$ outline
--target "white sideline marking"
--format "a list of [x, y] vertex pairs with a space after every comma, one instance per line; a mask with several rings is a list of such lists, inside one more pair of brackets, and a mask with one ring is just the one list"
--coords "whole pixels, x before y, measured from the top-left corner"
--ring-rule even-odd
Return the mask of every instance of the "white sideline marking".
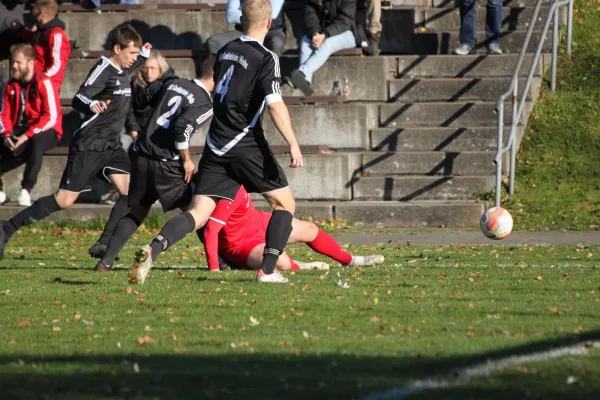
[[517, 355], [504, 358], [495, 361], [491, 360], [474, 366], [456, 370], [446, 377], [431, 377], [421, 380], [417, 380], [404, 387], [390, 389], [386, 391], [370, 394], [362, 397], [361, 400], [400, 400], [409, 395], [425, 391], [460, 385], [470, 382], [474, 378], [485, 377], [489, 376], [493, 373], [511, 366], [554, 359], [566, 356], [570, 356], [585, 355], [590, 348], [600, 348], [600, 341], [594, 341], [592, 342], [583, 342], [572, 346], [556, 348], [551, 350], [523, 355]]

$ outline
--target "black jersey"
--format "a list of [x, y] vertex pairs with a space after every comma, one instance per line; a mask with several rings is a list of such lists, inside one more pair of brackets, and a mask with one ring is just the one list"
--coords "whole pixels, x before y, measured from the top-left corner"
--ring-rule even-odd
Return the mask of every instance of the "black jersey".
[[188, 148], [191, 137], [213, 114], [212, 101], [210, 93], [201, 81], [176, 78], [165, 80], [160, 86], [152, 85], [146, 90], [135, 96], [134, 103], [136, 108], [151, 106], [154, 110], [146, 126], [142, 128], [140, 136], [136, 141], [134, 150], [153, 158], [166, 161], [179, 159], [179, 150]]
[[217, 160], [228, 161], [238, 160], [250, 157], [268, 148], [262, 125], [262, 114], [264, 106], [281, 100], [281, 76], [278, 57], [251, 37], [243, 36], [225, 45], [218, 53], [214, 71], [216, 87], [213, 106], [214, 116], [207, 135], [204, 156]]
[[[130, 106], [131, 89], [128, 75], [143, 63], [149, 55], [150, 51], [145, 48], [141, 48], [136, 61], [129, 70], [122, 70], [115, 65], [106, 57], [101, 57], [92, 69], [74, 97], [72, 103], [74, 109], [85, 115], [84, 120], [79, 129], [74, 132], [70, 148], [80, 151], [98, 151], [113, 150], [122, 146], [120, 138]], [[105, 101], [110, 100], [107, 110], [100, 114], [96, 114], [91, 110], [97, 101]]]

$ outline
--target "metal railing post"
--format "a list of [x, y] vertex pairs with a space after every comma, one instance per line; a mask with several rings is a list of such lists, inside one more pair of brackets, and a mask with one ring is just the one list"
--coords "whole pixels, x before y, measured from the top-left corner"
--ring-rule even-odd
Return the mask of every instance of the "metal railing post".
[[574, 0], [570, 0], [568, 5], [567, 26], [567, 55], [570, 60], [572, 56], [572, 36], [573, 20], [573, 16]]
[[503, 101], [499, 100], [497, 105], [498, 111], [498, 126], [497, 145], [500, 150], [496, 155], [495, 161], [496, 163], [496, 182], [495, 205], [497, 207], [499, 207], [501, 203], [502, 171], [502, 159], [503, 155], [501, 151], [503, 144], [504, 115], [504, 105]]
[[551, 78], [551, 91], [554, 92], [556, 91], [556, 76], [557, 72], [558, 44], [559, 38], [558, 25], [559, 17], [558, 19], [559, 13], [558, 15], [559, 8], [556, 8], [553, 14], [553, 27], [552, 50]]

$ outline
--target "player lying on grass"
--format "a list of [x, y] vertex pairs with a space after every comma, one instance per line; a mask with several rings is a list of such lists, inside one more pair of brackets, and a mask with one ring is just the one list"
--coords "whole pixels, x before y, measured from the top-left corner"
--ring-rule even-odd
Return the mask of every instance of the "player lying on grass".
[[[249, 193], [241, 186], [232, 202], [226, 199], [220, 200], [204, 229], [203, 242], [205, 246], [209, 270], [214, 271], [219, 271], [219, 254], [234, 267], [243, 268], [258, 269], [262, 265], [264, 248], [266, 241], [266, 229], [272, 216], [272, 212], [263, 212], [256, 210]], [[333, 237], [321, 230], [313, 223], [293, 218], [292, 223], [292, 231], [287, 243], [305, 243], [313, 250], [347, 266], [370, 266], [382, 263], [384, 259], [383, 255], [354, 256], [343, 250]], [[276, 267], [283, 270], [312, 269], [328, 269], [328, 265], [322, 262], [304, 263], [294, 260], [284, 251], [277, 260]]]

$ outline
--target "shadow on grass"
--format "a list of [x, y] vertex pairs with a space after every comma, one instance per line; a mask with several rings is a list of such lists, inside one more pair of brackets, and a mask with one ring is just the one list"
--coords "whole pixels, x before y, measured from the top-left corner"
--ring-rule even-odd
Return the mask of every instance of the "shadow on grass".
[[[140, 398], [181, 399], [353, 399], [390, 388], [404, 386], [414, 380], [432, 376], [456, 377], [458, 369], [517, 354], [526, 354], [544, 351], [588, 340], [600, 340], [600, 329], [552, 340], [522, 345], [484, 353], [441, 358], [407, 357], [365, 357], [333, 354], [313, 355], [251, 354], [245, 346], [234, 351], [239, 354], [199, 355], [132, 355], [114, 356], [92, 355], [58, 356], [23, 355], [0, 356], [0, 389], [4, 398]], [[536, 375], [524, 375], [506, 371], [487, 385], [481, 384], [447, 388], [420, 394], [416, 398], [455, 398], [504, 399], [508, 396], [551, 399], [563, 398], [567, 389], [564, 382], [569, 371], [543, 373]], [[580, 399], [595, 398], [599, 384], [595, 381], [590, 385], [568, 386], [569, 397]]]

